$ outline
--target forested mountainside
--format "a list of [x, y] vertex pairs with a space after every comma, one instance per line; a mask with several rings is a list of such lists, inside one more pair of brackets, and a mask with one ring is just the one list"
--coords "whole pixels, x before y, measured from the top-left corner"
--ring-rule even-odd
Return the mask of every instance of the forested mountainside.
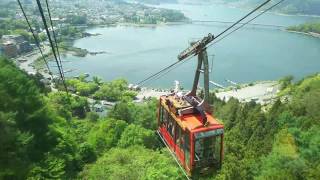
[[[25, 73], [18, 69], [10, 61], [0, 58], [0, 95], [1, 99], [0, 110], [0, 179], [71, 179], [75, 178], [98, 179], [122, 179], [126, 177], [130, 179], [148, 179], [173, 177], [178, 179], [182, 176], [172, 157], [160, 145], [153, 131], [156, 127], [156, 103], [152, 100], [143, 104], [135, 105], [129, 97], [123, 94], [121, 100], [109, 114], [107, 118], [100, 119], [94, 112], [90, 112], [86, 98], [68, 95], [64, 92], [50, 93], [39, 83], [36, 77], [30, 77]], [[107, 163], [101, 167], [100, 163]]]
[[[118, 102], [108, 113], [107, 118], [99, 118], [94, 112], [90, 112], [86, 98], [81, 96], [69, 95], [63, 92], [50, 92], [39, 82], [37, 77], [30, 77], [24, 72], [18, 69], [10, 61], [0, 58], [0, 95], [1, 99], [0, 110], [0, 179], [108, 179], [112, 180], [123, 179], [184, 179], [183, 175], [168, 152], [158, 140], [154, 132], [156, 128], [156, 122], [157, 100], [150, 100], [142, 104], [133, 104], [131, 95], [127, 96], [124, 80], [116, 82], [116, 88], [120, 92]], [[234, 99], [224, 102], [213, 97], [215, 115], [225, 123], [225, 156], [222, 169], [199, 179], [320, 179], [320, 77], [319, 73], [306, 78], [295, 84], [290, 83], [291, 78], [282, 79], [283, 89], [279, 95], [279, 99], [272, 106], [264, 107], [254, 103], [241, 103]], [[105, 84], [102, 82], [88, 82], [81, 80], [83, 84], [90, 83]]]
[[279, 99], [270, 107], [266, 111], [262, 111], [260, 105], [252, 103], [241, 104], [237, 100], [233, 99], [226, 103], [215, 100], [216, 115], [225, 122], [225, 135], [226, 139], [225, 144], [225, 157], [223, 167], [217, 176], [222, 179], [320, 179], [320, 172], [320, 114], [319, 110], [320, 100], [320, 73], [306, 78], [295, 84], [289, 83], [291, 78], [284, 78], [282, 81], [283, 90], [279, 94]]

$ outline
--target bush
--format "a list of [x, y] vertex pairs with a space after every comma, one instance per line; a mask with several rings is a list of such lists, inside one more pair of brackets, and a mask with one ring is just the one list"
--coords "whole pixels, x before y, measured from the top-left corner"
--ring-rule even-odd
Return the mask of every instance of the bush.
[[98, 120], [99, 119], [99, 115], [97, 113], [93, 112], [88, 112], [87, 115], [87, 119], [91, 120], [89, 121], [94, 121], [94, 122]]
[[103, 100], [114, 101], [112, 102], [118, 101], [124, 97], [124, 95], [131, 97], [133, 94], [127, 91], [128, 89], [128, 84], [126, 80], [122, 79], [118, 79], [107, 83], [104, 83], [100, 88], [94, 95], [94, 97], [98, 99]]
[[157, 138], [154, 132], [150, 130], [142, 128], [143, 127], [139, 126], [131, 124], [126, 128], [122, 134], [120, 139], [118, 143], [118, 147], [125, 148], [132, 146], [137, 145], [143, 146], [147, 148], [156, 148], [158, 143]]
[[111, 148], [116, 146], [123, 132], [127, 125], [127, 123], [123, 121], [119, 120], [111, 119], [107, 119], [103, 120], [98, 124], [90, 130], [88, 137], [88, 143], [93, 146], [95, 150], [98, 154], [108, 150]]
[[133, 146], [125, 149], [118, 148], [114, 148], [107, 152], [103, 154], [103, 156], [97, 160], [97, 162], [91, 166], [87, 166], [81, 174], [81, 178], [86, 179], [96, 179], [117, 180], [121, 180], [125, 179], [132, 180], [142, 180], [165, 179], [171, 179], [180, 180], [185, 179], [178, 167], [175, 163], [170, 156], [166, 156], [160, 152], [154, 151], [137, 146]]

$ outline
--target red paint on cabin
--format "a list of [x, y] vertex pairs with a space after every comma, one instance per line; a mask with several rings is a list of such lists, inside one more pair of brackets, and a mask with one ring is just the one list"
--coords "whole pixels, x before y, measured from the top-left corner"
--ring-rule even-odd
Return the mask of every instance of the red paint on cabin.
[[166, 102], [168, 100], [168, 96], [161, 96], [160, 101], [158, 115], [158, 131], [171, 150], [174, 153], [180, 164], [185, 170], [190, 177], [196, 170], [200, 172], [208, 169], [219, 168], [221, 165], [223, 157], [223, 131], [224, 125], [210, 114], [206, 113], [207, 121], [208, 123], [205, 127], [202, 123], [200, 114], [193, 113], [179, 116], [176, 112], [172, 105], [168, 106]]

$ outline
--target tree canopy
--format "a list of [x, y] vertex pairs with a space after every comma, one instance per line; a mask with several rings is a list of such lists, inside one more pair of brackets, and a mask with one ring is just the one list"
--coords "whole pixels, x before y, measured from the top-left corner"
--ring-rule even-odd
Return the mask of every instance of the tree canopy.
[[288, 27], [287, 30], [294, 31], [309, 33], [311, 32], [320, 34], [320, 22], [316, 23], [314, 22], [312, 23], [307, 23], [295, 26]]
[[[90, 111], [86, 97], [57, 92], [48, 93], [41, 90], [36, 78], [31, 77], [19, 69], [12, 63], [5, 59], [0, 58], [0, 95], [1, 99], [0, 110], [0, 179], [147, 179], [184, 179], [180, 170], [168, 153], [158, 141], [155, 135], [156, 124], [157, 100], [152, 99], [140, 104], [133, 103], [131, 98], [122, 94], [115, 106], [109, 110], [107, 117], [100, 117]], [[198, 179], [320, 179], [320, 115], [319, 111], [320, 103], [320, 74], [314, 74], [296, 83], [291, 82], [291, 77], [281, 79], [284, 85], [278, 97], [272, 104], [263, 107], [253, 102], [241, 103], [235, 99], [231, 99], [227, 102], [218, 99], [212, 94], [210, 101], [214, 103], [215, 116], [222, 120], [225, 128], [224, 159], [221, 169], [206, 176], [199, 176]], [[126, 81], [120, 80], [115, 82], [115, 87], [123, 92], [127, 91]], [[105, 83], [98, 81], [93, 83], [102, 87]]]
[[178, 168], [175, 163], [170, 157], [158, 151], [154, 151], [137, 146], [133, 146], [125, 149], [120, 148], [116, 148], [112, 149], [104, 154], [95, 164], [89, 166], [82, 172], [82, 176], [86, 179], [101, 179], [120, 180], [124, 179], [133, 180], [139, 179], [143, 180], [164, 179], [180, 180], [184, 179]]

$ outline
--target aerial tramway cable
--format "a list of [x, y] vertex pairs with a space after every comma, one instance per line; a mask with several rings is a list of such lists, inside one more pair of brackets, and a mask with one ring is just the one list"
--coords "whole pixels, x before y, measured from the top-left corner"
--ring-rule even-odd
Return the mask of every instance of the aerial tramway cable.
[[[63, 71], [61, 72], [65, 72], [63, 70], [61, 58], [59, 49], [57, 40], [56, 35], [54, 28], [52, 19], [50, 10], [48, 0], [45, 0], [46, 5], [48, 13], [49, 18], [52, 31], [53, 35], [53, 40], [54, 38], [55, 45], [57, 52], [59, 60], [61, 70]], [[64, 76], [64, 73], [61, 74]]]
[[[60, 66], [59, 63], [55, 49], [53, 43], [50, 33], [48, 29], [48, 27], [45, 16], [44, 15], [44, 14], [41, 3], [40, 4], [40, 0], [36, 0], [43, 23], [49, 40], [53, 53], [55, 60], [58, 66], [59, 73], [64, 87], [67, 93], [68, 93], [68, 91], [65, 81], [63, 73], [63, 71], [62, 71]], [[62, 64], [61, 65], [62, 67]]]
[[219, 37], [234, 27], [242, 21], [258, 10], [264, 6], [272, 0], [269, 0], [265, 1], [265, 2], [261, 4], [253, 10], [243, 17], [237, 21], [229, 27], [213, 38], [215, 38], [215, 39]]
[[[177, 68], [174, 66], [178, 65], [182, 61], [178, 61], [166, 67], [158, 72], [153, 74], [145, 79], [136, 84], [140, 86], [144, 84], [151, 80], [158, 79], [162, 76], [166, 74], [172, 70], [169, 69], [173, 68]], [[279, 2], [273, 5], [267, 9], [245, 23], [243, 23], [237, 28], [221, 38], [217, 41], [215, 41], [204, 48], [207, 48], [217, 43], [231, 34], [240, 29], [254, 20], [265, 13], [281, 3], [286, 0], [280, 0]], [[214, 37], [214, 40], [218, 38], [228, 31], [233, 28], [242, 21], [264, 6], [272, 0], [267, 0], [258, 6], [243, 17], [234, 23], [229, 27]], [[189, 56], [186, 60], [190, 59], [192, 57], [196, 55], [194, 54], [193, 56]]]
[[[195, 23], [213, 23], [228, 24], [232, 24], [235, 22], [230, 21], [226, 21], [210, 20], [193, 20], [190, 22]], [[252, 23], [247, 24], [253, 26], [258, 27], [256, 26], [265, 27], [281, 28], [285, 28], [287, 26], [281, 25], [269, 24], [253, 23]], [[241, 24], [245, 24], [243, 23], [238, 23]]]
[[163, 71], [162, 74], [160, 74], [156, 76], [148, 81], [147, 81], [144, 83], [140, 84], [140, 86], [150, 84], [151, 80], [154, 80], [155, 81], [159, 79], [167, 74], [173, 70], [177, 68], [183, 64], [184, 64], [190, 60], [193, 56], [190, 56], [190, 57], [186, 59], [183, 61], [177, 61], [180, 62], [171, 68], [165, 70], [167, 71]]
[[[178, 61], [164, 68], [158, 72], [153, 74], [147, 78], [137, 83], [137, 85], [141, 86], [142, 85], [146, 84], [149, 81], [155, 79], [159, 79], [156, 77], [162, 76], [163, 73], [167, 74], [169, 72], [166, 72], [172, 68], [174, 69], [179, 65], [184, 64], [180, 61]], [[192, 57], [192, 56], [187, 59], [188, 60], [192, 58]]]
[[[182, 54], [187, 56], [178, 56], [179, 62], [182, 60], [186, 60], [183, 62], [185, 62], [190, 58], [194, 56], [199, 54], [199, 60], [200, 64], [198, 64], [198, 71], [196, 75], [197, 77], [195, 78], [199, 78], [199, 65], [201, 69], [201, 64], [202, 64], [201, 59], [202, 54], [201, 53], [205, 52], [205, 56], [207, 56], [206, 50], [209, 46], [212, 41], [221, 36], [229, 30], [236, 26], [237, 22], [230, 27], [226, 30], [219, 34], [216, 38], [212, 38], [211, 34], [209, 34], [209, 36], [202, 39], [193, 44], [190, 48], [186, 49]], [[190, 178], [189, 177], [185, 172], [183, 167], [182, 167], [177, 159], [178, 156], [174, 156], [178, 154], [173, 152], [172, 152], [165, 139], [162, 138], [161, 132], [164, 129], [160, 129], [161, 125], [159, 123], [159, 131], [158, 129], [159, 136], [163, 142], [166, 146], [170, 153], [176, 161], [177, 163], [184, 173], [188, 180]], [[221, 38], [216, 43], [220, 41], [241, 28], [252, 21], [271, 9], [276, 6], [283, 2], [285, 0], [280, 0], [279, 2], [272, 6], [267, 9], [247, 22], [243, 24], [239, 27], [234, 30]], [[159, 78], [172, 70], [178, 66], [175, 65], [179, 63], [174, 63], [174, 64], [169, 66], [169, 67], [164, 69], [150, 77], [146, 78], [149, 79], [154, 79], [154, 77]], [[169, 103], [165, 103], [169, 109], [173, 103]], [[220, 157], [222, 157], [222, 150], [221, 149], [220, 154], [221, 152]], [[190, 91], [192, 92], [190, 93], [195, 92], [194, 94], [196, 94], [196, 90], [194, 91]], [[171, 101], [165, 98], [164, 101], [168, 100], [169, 102]], [[242, 20], [238, 21], [238, 23], [244, 19], [246, 18], [242, 18]], [[184, 159], [183, 161], [179, 161], [184, 164]], [[196, 84], [197, 86], [197, 80], [195, 80]], [[245, 16], [247, 17], [250, 15], [250, 14]], [[177, 110], [173, 110], [174, 113]], [[261, 4], [259, 7], [262, 8]], [[252, 15], [254, 11], [251, 12]], [[175, 144], [171, 146], [174, 147]], [[256, 8], [255, 12], [258, 9]], [[206, 69], [207, 73], [208, 69]], [[161, 99], [160, 97], [160, 101], [161, 103]], [[181, 116], [180, 111], [179, 114]], [[223, 143], [223, 141], [220, 142]], [[188, 170], [188, 168], [185, 169]]]
[[254, 17], [245, 23], [242, 23], [241, 26], [238, 27], [227, 34], [221, 38], [216, 41], [215, 41], [207, 46], [208, 47], [209, 47], [219, 42], [224, 39], [230, 35], [243, 27], [259, 17], [264, 14], [268, 11], [272, 9], [278, 5], [285, 1], [286, 0], [280, 0], [279, 2], [271, 6]]
[[47, 61], [44, 56], [42, 49], [41, 49], [39, 40], [36, 36], [32, 27], [25, 12], [21, 3], [20, 0], [17, 0], [18, 3], [20, 8], [27, 23], [31, 33], [32, 33], [32, 35], [35, 41], [36, 45], [40, 52], [42, 58], [49, 72], [49, 76], [50, 74], [52, 77], [52, 73], [50, 69]]

